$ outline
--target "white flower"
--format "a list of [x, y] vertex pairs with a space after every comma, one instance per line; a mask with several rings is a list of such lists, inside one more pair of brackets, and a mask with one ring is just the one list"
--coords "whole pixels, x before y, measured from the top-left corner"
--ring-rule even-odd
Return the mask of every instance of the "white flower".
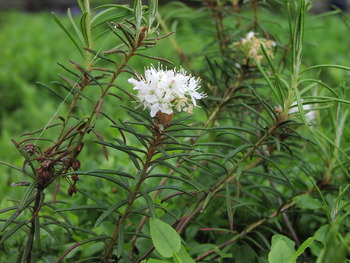
[[250, 39], [254, 37], [255, 33], [252, 31], [251, 31], [247, 33], [246, 38], [246, 39]]
[[[313, 107], [309, 104], [305, 104], [304, 106], [303, 104], [303, 109], [305, 112], [305, 116], [308, 123], [313, 123], [316, 118], [316, 113], [313, 109]], [[292, 106], [289, 108], [288, 113], [290, 115], [294, 115], [294, 116], [299, 114], [299, 109], [297, 103], [298, 102], [293, 102]], [[280, 106], [279, 106], [275, 108], [276, 112], [280, 112], [282, 111], [282, 107]], [[303, 103], [303, 100], [302, 101]]]
[[178, 71], [174, 70], [164, 70], [160, 68], [156, 69], [152, 66], [150, 68], [145, 70], [145, 77], [138, 77], [138, 80], [131, 78], [128, 80], [134, 87], [137, 92], [137, 96], [144, 108], [150, 109], [150, 114], [152, 118], [160, 111], [167, 114], [173, 114], [173, 107], [178, 111], [185, 111], [191, 113], [193, 108], [197, 106], [196, 99], [201, 99], [207, 96], [206, 94], [196, 91], [200, 88], [199, 83], [199, 79], [196, 79], [190, 75], [186, 75], [186, 71], [182, 69]]
[[[314, 110], [313, 110], [311, 105], [309, 104], [305, 104], [304, 106], [303, 104], [303, 109], [305, 112], [305, 116], [308, 123], [312, 123], [315, 119], [316, 121], [316, 114]], [[289, 114], [298, 113], [299, 113], [299, 109], [297, 103], [295, 102], [291, 107], [288, 112]]]

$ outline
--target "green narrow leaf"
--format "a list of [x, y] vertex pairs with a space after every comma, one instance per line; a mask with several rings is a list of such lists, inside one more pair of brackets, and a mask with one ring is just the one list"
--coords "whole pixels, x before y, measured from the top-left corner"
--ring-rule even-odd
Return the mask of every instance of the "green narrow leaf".
[[128, 203], [128, 201], [126, 200], [122, 200], [118, 202], [105, 211], [96, 221], [94, 227], [95, 228], [99, 226], [105, 219], [111, 215], [118, 209], [124, 205]]
[[147, 205], [150, 211], [152, 217], [155, 218], [155, 209], [154, 204], [152, 200], [148, 194], [142, 191], [139, 193], [143, 196], [147, 203]]
[[280, 105], [284, 105], [284, 93], [285, 95], [282, 84], [283, 83], [280, 78], [278, 73], [271, 60], [268, 54], [267, 53], [265, 48], [263, 44], [260, 44], [261, 49], [265, 57], [268, 62], [268, 63], [273, 71], [276, 83], [276, 89], [278, 93], [279, 97], [278, 98]]
[[240, 152], [244, 151], [244, 150], [249, 148], [254, 147], [254, 144], [246, 144], [242, 145], [238, 147], [232, 152], [226, 156], [222, 162], [223, 164], [227, 162], [230, 159], [235, 156]]
[[280, 105], [283, 105], [279, 95], [279, 93], [277, 89], [272, 82], [270, 78], [265, 71], [258, 61], [257, 61], [255, 57], [253, 57], [253, 59], [256, 65], [263, 76], [268, 85], [271, 89], [273, 93], [278, 101]]
[[142, 17], [142, 1], [140, 0], [135, 0], [134, 3], [134, 13], [136, 25], [136, 30], [140, 30], [141, 23]]
[[241, 162], [239, 162], [237, 168], [236, 174], [237, 174], [236, 180], [238, 181], [242, 173], [243, 167], [243, 163]]
[[83, 58], [84, 58], [84, 55], [82, 51], [77, 43], [72, 36], [64, 26], [55, 14], [54, 12], [51, 12], [51, 14], [53, 18], [55, 21], [67, 35], [71, 40], [76, 47]]
[[340, 65], [332, 64], [320, 64], [322, 65], [317, 65], [309, 67], [299, 73], [301, 74], [305, 73], [305, 72], [313, 69], [328, 68], [333, 68], [340, 69], [348, 71], [350, 71], [350, 67]]
[[0, 164], [4, 165], [19, 171], [25, 175], [26, 175], [35, 180], [36, 180], [36, 177], [30, 173], [22, 169], [11, 164], [6, 162], [0, 161]]
[[[130, 192], [130, 191], [129, 187], [113, 177], [109, 176], [105, 174], [99, 173], [87, 173], [81, 172], [83, 173], [78, 173], [81, 175], [86, 175], [100, 178], [105, 179], [114, 183], [120, 186], [124, 189]], [[72, 172], [72, 174], [78, 174], [76, 173]]]
[[165, 258], [170, 258], [180, 251], [181, 247], [181, 239], [179, 235], [171, 226], [164, 222], [156, 218], [149, 218], [151, 238], [156, 250]]
[[[163, 178], [167, 178], [181, 181], [192, 186], [193, 187], [197, 190], [200, 190], [200, 188], [193, 183], [181, 177], [177, 176], [175, 176], [167, 174], [153, 174], [149, 176], [145, 179], [149, 178], [158, 177]], [[190, 163], [196, 164], [196, 162], [192, 162]], [[190, 160], [186, 159], [184, 160], [188, 161]]]
[[107, 57], [101, 54], [100, 53], [93, 50], [87, 47], [84, 47], [85, 50], [91, 53], [95, 56], [99, 58], [109, 62], [113, 64], [117, 64], [116, 63], [114, 60], [110, 59]]
[[226, 184], [226, 193], [225, 191], [226, 199], [226, 206], [228, 218], [229, 220], [230, 230], [233, 231], [233, 212], [231, 204], [231, 198], [229, 184]]
[[78, 242], [71, 246], [56, 262], [56, 263], [60, 263], [66, 256], [69, 253], [74, 249], [82, 245], [92, 242], [101, 241], [110, 239], [110, 236], [102, 235], [101, 236], [97, 236], [90, 238], [85, 239]]
[[158, 0], [150, 0], [149, 3], [149, 14], [148, 27], [151, 28], [153, 23], [156, 18], [158, 7]]
[[295, 86], [294, 89], [295, 94], [300, 116], [305, 126], [309, 126], [308, 125], [306, 118], [305, 112], [303, 106], [301, 98], [300, 93], [297, 86]]
[[316, 240], [317, 236], [315, 235], [316, 236], [310, 237], [302, 243], [298, 249], [294, 254], [292, 258], [290, 259], [289, 263], [291, 263], [295, 262], [298, 257], [303, 253], [304, 253], [305, 250], [312, 245], [313, 241]]
[[84, 39], [81, 32], [75, 22], [73, 18], [71, 13], [71, 9], [69, 8], [68, 7], [67, 14], [67, 15], [76, 33], [82, 44], [84, 44]]
[[23, 226], [27, 224], [27, 221], [22, 222], [17, 223], [17, 225], [10, 230], [4, 235], [3, 234], [1, 241], [0, 239], [0, 244], [2, 244], [10, 237], [18, 230]]
[[40, 85], [40, 86], [45, 88], [61, 99], [61, 100], [67, 104], [70, 104], [69, 100], [68, 102], [66, 98], [56, 91], [49, 86], [45, 84], [40, 82], [36, 82], [36, 84]]
[[120, 257], [123, 251], [124, 247], [124, 225], [122, 224], [120, 224], [118, 228], [118, 234], [117, 251], [117, 256]]
[[88, 34], [86, 25], [87, 15], [88, 17], [88, 12], [84, 12], [81, 17], [80, 20], [80, 26], [82, 35], [84, 40], [85, 46], [90, 47], [89, 42]]

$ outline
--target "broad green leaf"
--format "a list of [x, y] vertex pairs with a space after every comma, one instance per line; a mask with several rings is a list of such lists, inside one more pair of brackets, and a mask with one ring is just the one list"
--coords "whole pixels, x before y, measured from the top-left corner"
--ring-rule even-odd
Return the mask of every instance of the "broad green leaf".
[[277, 234], [272, 237], [272, 243], [271, 250], [268, 256], [269, 263], [289, 263], [293, 256], [295, 252], [294, 246], [295, 246], [294, 242], [287, 237], [282, 235]]
[[159, 254], [166, 258], [171, 258], [175, 254], [179, 252], [181, 247], [181, 239], [179, 235], [171, 226], [164, 222], [156, 218], [149, 218], [151, 238], [154, 245], [156, 249]]
[[194, 259], [190, 256], [185, 247], [182, 244], [180, 251], [177, 253], [176, 254], [177, 258], [181, 260], [181, 262], [186, 263], [195, 263]]
[[296, 204], [297, 206], [303, 209], [309, 209], [314, 211], [314, 210], [322, 208], [322, 203], [317, 199], [310, 196], [306, 194], [302, 194], [304, 195], [300, 195], [296, 197], [295, 196]]

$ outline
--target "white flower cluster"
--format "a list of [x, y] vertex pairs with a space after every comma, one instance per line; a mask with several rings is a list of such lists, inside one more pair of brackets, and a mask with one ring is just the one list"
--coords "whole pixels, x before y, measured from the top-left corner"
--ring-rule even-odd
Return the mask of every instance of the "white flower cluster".
[[251, 31], [247, 33], [245, 37], [240, 40], [240, 41], [233, 43], [233, 47], [235, 47], [242, 52], [244, 57], [243, 61], [246, 65], [247, 64], [249, 59], [255, 58], [259, 64], [264, 58], [264, 56], [260, 45], [263, 45], [265, 49], [267, 54], [269, 57], [273, 57], [273, 50], [275, 46], [276, 48], [276, 42], [262, 38], [258, 38], [256, 37], [256, 33], [252, 31]]
[[144, 107], [150, 109], [150, 114], [153, 118], [157, 113], [159, 111], [166, 114], [172, 114], [174, 108], [178, 111], [185, 111], [189, 113], [192, 113], [193, 108], [197, 106], [196, 99], [201, 99], [207, 96], [206, 94], [196, 91], [200, 88], [199, 83], [199, 79], [196, 79], [190, 75], [186, 75], [186, 71], [182, 69], [178, 71], [174, 70], [164, 70], [160, 68], [156, 69], [153, 66], [145, 70], [145, 77], [138, 77], [139, 79], [130, 78], [128, 81], [134, 86], [134, 90], [137, 90], [137, 96]]

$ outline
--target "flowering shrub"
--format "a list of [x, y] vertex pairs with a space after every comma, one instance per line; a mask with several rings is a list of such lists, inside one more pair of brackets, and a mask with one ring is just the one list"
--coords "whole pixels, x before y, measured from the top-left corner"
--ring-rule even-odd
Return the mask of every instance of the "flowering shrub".
[[[1, 262], [140, 262], [144, 263], [175, 262], [265, 262], [274, 263], [303, 261], [318, 262], [346, 262], [349, 251], [349, 227], [346, 220], [349, 213], [349, 187], [347, 123], [349, 101], [344, 86], [332, 87], [319, 77], [319, 72], [330, 68], [350, 72], [350, 67], [326, 64], [310, 66], [302, 60], [308, 0], [289, 2], [287, 28], [281, 26], [284, 38], [278, 40], [278, 50], [274, 42], [257, 36], [273, 36], [259, 19], [260, 0], [242, 1], [253, 8], [253, 18], [243, 23], [239, 1], [232, 2], [205, 0], [198, 26], [194, 31], [203, 33], [201, 50], [195, 46], [196, 54], [188, 54], [189, 49], [183, 49], [169, 30], [169, 24], [186, 14], [193, 20], [198, 14], [182, 4], [170, 3], [170, 12], [176, 4], [177, 12], [158, 13], [157, 0], [150, 0], [148, 7], [138, 0], [132, 6], [109, 4], [91, 8], [88, 0], [78, 2], [82, 11], [78, 24], [68, 10], [69, 27], [53, 14], [54, 20], [72, 42], [80, 56], [79, 62], [71, 60], [69, 66], [59, 64], [66, 73], [50, 84], [37, 83], [52, 92], [61, 102], [50, 120], [40, 129], [12, 140], [23, 160], [20, 166], [2, 161], [0, 163], [21, 175], [10, 179], [14, 190], [21, 196], [20, 200], [9, 200], [9, 206], [1, 210]], [[168, 58], [159, 57], [157, 48], [163, 41], [179, 55], [180, 70], [149, 66], [143, 74], [138, 73], [140, 66], [149, 65], [151, 60], [171, 64]], [[308, 111], [320, 111], [309, 130]], [[232, 45], [232, 36], [249, 31]], [[194, 63], [200, 54], [200, 63]]]

